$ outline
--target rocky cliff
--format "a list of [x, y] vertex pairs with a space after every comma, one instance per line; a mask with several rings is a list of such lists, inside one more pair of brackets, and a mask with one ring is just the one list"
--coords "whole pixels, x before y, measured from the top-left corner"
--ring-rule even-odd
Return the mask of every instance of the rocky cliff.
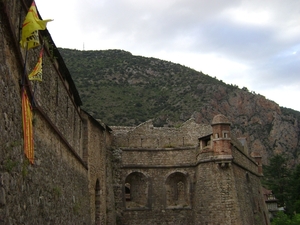
[[290, 109], [281, 108], [278, 104], [265, 98], [264, 96], [251, 93], [245, 89], [241, 90], [238, 89], [233, 92], [228, 93], [225, 87], [219, 86], [209, 87], [212, 97], [209, 105], [202, 108], [194, 113], [193, 115], [198, 123], [207, 123], [211, 121], [212, 117], [218, 113], [221, 113], [228, 116], [232, 122], [232, 132], [238, 137], [246, 137], [248, 141], [248, 146], [251, 151], [259, 152], [263, 158], [263, 163], [266, 164], [269, 157], [276, 153], [286, 153], [291, 160], [291, 164], [299, 163], [299, 155], [300, 151], [299, 138], [299, 130], [300, 126], [299, 121], [299, 113]]

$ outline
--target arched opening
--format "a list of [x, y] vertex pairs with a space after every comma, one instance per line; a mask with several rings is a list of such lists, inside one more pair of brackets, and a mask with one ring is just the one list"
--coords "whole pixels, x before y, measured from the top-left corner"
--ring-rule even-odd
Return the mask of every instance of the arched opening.
[[166, 203], [167, 207], [176, 208], [181, 208], [188, 207], [190, 206], [189, 193], [189, 183], [187, 179], [186, 175], [180, 172], [175, 172], [168, 176], [166, 180], [165, 186], [166, 190]]
[[133, 172], [126, 177], [125, 182], [124, 189], [125, 207], [128, 209], [143, 208], [147, 208], [148, 206], [148, 200], [149, 184], [149, 180], [143, 173], [137, 172]]
[[129, 183], [125, 183], [125, 199], [126, 201], [130, 201], [131, 200], [130, 185]]
[[97, 179], [95, 187], [95, 223], [96, 225], [100, 225], [100, 183], [98, 179]]

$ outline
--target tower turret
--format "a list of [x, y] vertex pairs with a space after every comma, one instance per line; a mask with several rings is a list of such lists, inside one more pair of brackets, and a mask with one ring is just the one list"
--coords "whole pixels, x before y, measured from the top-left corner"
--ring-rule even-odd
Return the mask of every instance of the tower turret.
[[230, 127], [231, 123], [229, 122], [228, 118], [221, 114], [219, 114], [214, 117], [211, 126], [212, 124], [212, 132], [213, 130], [212, 139], [213, 143], [212, 148], [215, 156], [216, 155], [231, 155], [231, 140]]

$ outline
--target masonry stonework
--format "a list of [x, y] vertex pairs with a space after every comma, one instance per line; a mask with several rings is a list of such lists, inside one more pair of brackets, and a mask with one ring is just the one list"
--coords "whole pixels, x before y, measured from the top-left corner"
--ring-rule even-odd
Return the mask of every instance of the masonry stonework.
[[[249, 224], [268, 224], [266, 207], [262, 197], [260, 181], [261, 175], [257, 162], [249, 156], [247, 146], [243, 143], [231, 136], [230, 123], [224, 115], [216, 115], [211, 126], [196, 124], [192, 118], [179, 128], [159, 128], [153, 127], [152, 122], [148, 121], [134, 128], [124, 127], [112, 127], [114, 139], [113, 146], [120, 149], [121, 164], [119, 168], [122, 172], [119, 179], [123, 184], [119, 186], [123, 195], [116, 195], [116, 198], [122, 198], [117, 206], [121, 212], [121, 224], [129, 224], [133, 225], [142, 224], [226, 224], [230, 225]], [[171, 144], [165, 143], [169, 140]], [[182, 143], [183, 138], [186, 144]]]
[[[3, 92], [0, 96], [1, 104], [1, 113], [0, 128], [2, 133], [0, 137], [1, 148], [0, 161], [0, 224], [101, 224], [114, 224], [115, 219], [108, 215], [107, 210], [106, 155], [107, 147], [111, 141], [109, 128], [92, 118], [80, 108], [81, 101], [71, 77], [47, 30], [40, 32], [40, 41], [45, 43], [43, 62], [43, 82], [31, 82], [22, 74], [29, 74], [37, 62], [41, 46], [27, 51], [20, 48], [19, 41], [22, 23], [32, 1], [0, 1], [0, 48], [1, 52], [0, 63], [1, 78], [0, 87]], [[23, 148], [22, 114], [21, 109], [21, 90], [25, 88], [31, 101], [33, 115], [34, 163], [32, 166], [24, 155]], [[110, 201], [108, 205], [112, 208]]]
[[[230, 122], [224, 115], [216, 115], [211, 125], [198, 124], [192, 119], [188, 120], [180, 128], [154, 127], [150, 120], [136, 127], [109, 127], [93, 117], [81, 109], [81, 100], [71, 76], [60, 54], [47, 30], [38, 32], [40, 40], [44, 45], [43, 82], [30, 82], [23, 73], [28, 74], [36, 64], [41, 46], [28, 50], [21, 49], [19, 43], [22, 22], [32, 2], [31, 0], [1, 0], [0, 5], [0, 69], [1, 73], [0, 84], [1, 91], [0, 98], [1, 103], [0, 138], [0, 225], [27, 224], [67, 224], [147, 225], [154, 224], [169, 225], [210, 224], [247, 225], [268, 224], [266, 207], [262, 195], [260, 180], [262, 174], [260, 157], [252, 150], [247, 149], [245, 140], [235, 138], [230, 131]], [[30, 164], [24, 155], [23, 142], [21, 94], [22, 89], [26, 89], [32, 104], [33, 119], [34, 163]], [[250, 157], [249, 152], [256, 157]]]

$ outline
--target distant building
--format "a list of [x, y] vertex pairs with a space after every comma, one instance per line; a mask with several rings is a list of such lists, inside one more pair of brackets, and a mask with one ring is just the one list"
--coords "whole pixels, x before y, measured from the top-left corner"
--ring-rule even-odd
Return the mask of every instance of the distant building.
[[265, 188], [263, 188], [263, 193], [266, 204], [269, 212], [269, 216], [270, 220], [274, 218], [276, 214], [279, 210], [278, 205], [278, 201], [272, 191]]

